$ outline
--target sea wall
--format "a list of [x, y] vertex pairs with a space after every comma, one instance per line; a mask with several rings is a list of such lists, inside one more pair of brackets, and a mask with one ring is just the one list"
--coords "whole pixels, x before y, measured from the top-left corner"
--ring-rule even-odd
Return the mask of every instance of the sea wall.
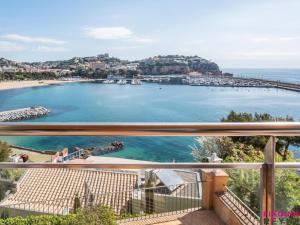
[[32, 107], [24, 108], [13, 110], [0, 112], [0, 122], [7, 122], [12, 121], [29, 119], [39, 117], [46, 115], [51, 112], [47, 108], [40, 106], [36, 107]]

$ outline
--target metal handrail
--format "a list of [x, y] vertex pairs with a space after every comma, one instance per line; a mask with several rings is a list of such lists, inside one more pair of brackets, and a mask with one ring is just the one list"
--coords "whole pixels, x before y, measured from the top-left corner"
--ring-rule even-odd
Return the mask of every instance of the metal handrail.
[[[101, 168], [112, 169], [217, 169], [215, 168], [224, 169], [236, 168], [245, 169], [258, 169], [262, 168], [263, 163], [203, 163], [18, 163], [2, 162], [0, 165], [0, 169], [13, 168], [75, 168], [80, 168], [89, 169], [93, 168], [97, 169]], [[298, 166], [300, 169], [300, 162]]]
[[[276, 136], [300, 136], [300, 122], [275, 122], [253, 123], [2, 123], [0, 125], [0, 136], [86, 136], [95, 135], [100, 136], [104, 135], [119, 136], [251, 136], [255, 135]], [[200, 169], [227, 168], [254, 169], [260, 169], [264, 163], [216, 163], [212, 164], [206, 163], [62, 163], [0, 163], [0, 169], [7, 168], [90, 168], [131, 169], [161, 168], [172, 169], [187, 169], [196, 168]], [[300, 168], [300, 163], [276, 163], [275, 168], [286, 169], [284, 168], [295, 169]]]
[[[275, 186], [274, 181], [275, 168], [284, 169], [300, 169], [300, 162], [296, 163], [274, 163], [275, 159], [276, 137], [283, 136], [300, 136], [300, 122], [265, 122], [263, 123], [0, 123], [0, 136], [157, 136], [155, 137], [164, 136], [234, 136], [270, 136], [269, 141], [264, 151], [265, 157], [264, 163], [154, 163], [150, 162], [138, 163], [0, 163], [0, 169], [11, 168], [92, 168], [129, 169], [163, 168], [170, 169], [213, 169], [217, 168], [254, 169], [260, 169], [261, 178], [260, 217], [260, 223], [263, 224], [263, 211], [267, 212], [274, 211]], [[273, 219], [268, 215], [268, 219]]]
[[83, 149], [78, 149], [80, 150], [71, 153], [63, 157], [63, 161], [65, 161], [73, 159], [76, 157], [78, 157], [85, 152], [84, 151]]
[[226, 186], [225, 187], [226, 191], [232, 195], [240, 204], [248, 210], [248, 212], [249, 212], [256, 218], [254, 219], [260, 220], [260, 217], [248, 206], [235, 194]]
[[261, 136], [300, 136], [300, 122], [265, 122], [263, 123], [0, 123], [0, 136], [94, 136], [92, 135], [99, 136]]
[[[130, 186], [130, 188], [126, 187], [126, 189], [124, 190], [114, 191], [108, 192], [92, 193], [96, 196], [101, 196], [113, 194], [118, 194], [126, 192], [129, 192], [145, 190], [157, 190], [161, 188], [171, 187], [176, 186], [180, 186], [193, 185], [199, 183], [201, 183], [201, 181], [199, 182], [186, 182], [182, 184], [177, 184], [171, 185], [165, 186], [167, 185], [161, 185], [153, 187], [145, 187], [139, 188], [141, 187], [135, 188], [134, 186]], [[25, 204], [40, 204], [48, 202], [59, 201], [63, 201], [71, 199], [72, 199], [76, 196], [67, 196], [69, 197], [60, 198], [56, 198], [47, 200], [43, 200], [26, 202], [20, 202], [16, 203], [4, 204], [0, 205], [0, 207], [5, 206], [5, 207], [9, 206]], [[85, 195], [79, 195], [75, 197], [83, 198], [88, 197]], [[192, 197], [197, 199], [199, 199], [196, 197]]]
[[[261, 169], [264, 163], [22, 163], [0, 162], [0, 169], [25, 168], [25, 169], [32, 168], [61, 168], [80, 169], [78, 168], [87, 169], [122, 169], [236, 169]], [[275, 169], [300, 169], [300, 162], [291, 162], [285, 163], [279, 162], [275, 164]]]
[[[201, 207], [201, 198], [194, 196], [193, 191], [185, 191], [177, 193], [173, 195], [167, 192], [164, 188], [175, 186], [181, 186], [183, 185], [189, 189], [195, 185], [195, 182], [187, 182], [189, 183], [167, 186], [163, 186], [153, 187], [153, 194], [159, 198], [153, 199], [153, 202], [147, 199], [146, 192], [150, 188], [133, 188], [124, 190], [101, 193], [93, 193], [93, 192], [82, 195], [69, 196], [65, 198], [58, 198], [54, 199], [25, 202], [19, 202], [7, 204], [1, 204], [0, 208], [13, 210], [10, 211], [11, 215], [18, 215], [18, 210], [34, 211], [49, 214], [63, 215], [67, 213], [72, 212], [75, 198], [78, 198], [81, 203], [81, 208], [88, 208], [102, 204], [106, 204], [109, 202], [111, 208], [115, 213], [118, 219], [122, 219], [122, 214], [131, 215], [132, 217], [127, 218], [126, 221], [137, 220], [143, 219], [149, 216], [154, 217], [158, 217], [162, 215], [171, 215], [178, 212], [189, 212], [197, 210]], [[175, 202], [171, 200], [173, 207], [169, 206], [166, 201], [161, 201], [162, 197], [164, 200], [169, 197], [172, 199], [177, 199]], [[135, 190], [143, 192], [138, 198], [134, 198], [134, 192]], [[154, 212], [146, 212], [147, 206], [152, 208]], [[122, 200], [112, 201], [108, 199], [121, 199]], [[134, 208], [139, 210], [132, 211], [133, 207]], [[93, 196], [92, 201], [90, 200], [91, 195]], [[134, 201], [128, 201], [128, 199], [136, 200]]]

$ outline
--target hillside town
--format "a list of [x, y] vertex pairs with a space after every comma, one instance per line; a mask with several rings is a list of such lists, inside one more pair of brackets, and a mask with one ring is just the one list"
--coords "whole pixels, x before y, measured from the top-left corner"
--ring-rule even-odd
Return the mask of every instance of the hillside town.
[[141, 60], [132, 61], [124, 60], [109, 56], [109, 54], [105, 53], [90, 57], [75, 57], [71, 59], [58, 61], [34, 62], [18, 62], [9, 60], [4, 58], [0, 58], [0, 74], [4, 74], [21, 73], [50, 73], [58, 77], [61, 76], [77, 76], [93, 78], [107, 78], [108, 75], [120, 75], [128, 77], [132, 77], [139, 74], [144, 75], [186, 74], [194, 72], [201, 74], [209, 74], [207, 75], [221, 74], [218, 65], [215, 63], [197, 56], [182, 56], [178, 55], [158, 56], [148, 58]]
[[[88, 82], [93, 81], [100, 82], [104, 84], [117, 84], [124, 85], [128, 83], [135, 85], [139, 85], [143, 82], [147, 82], [165, 84], [179, 84], [195, 86], [212, 86], [235, 87], [251, 87], [276, 88], [299, 92], [300, 88], [299, 84], [271, 80], [241, 77], [237, 77], [230, 73], [222, 72], [217, 64], [209, 60], [196, 56], [171, 55], [150, 57], [145, 59], [132, 61], [112, 57], [107, 53], [89, 57], [74, 57], [68, 60], [37, 62], [18, 62], [10, 60], [4, 58], [0, 58], [0, 81], [18, 81], [27, 82], [34, 81], [39, 82], [34, 84], [17, 83], [15, 82], [8, 85], [13, 88], [52, 85], [56, 85], [67, 82]], [[7, 89], [7, 85], [2, 88], [0, 82], [0, 89]]]

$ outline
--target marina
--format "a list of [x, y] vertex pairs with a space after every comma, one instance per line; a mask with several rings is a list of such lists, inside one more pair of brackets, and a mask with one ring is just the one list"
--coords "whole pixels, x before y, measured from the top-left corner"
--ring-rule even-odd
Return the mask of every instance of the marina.
[[144, 83], [170, 84], [177, 84], [195, 86], [203, 86], [226, 87], [244, 87], [267, 88], [275, 88], [287, 90], [291, 91], [300, 92], [300, 84], [278, 81], [262, 79], [252, 78], [236, 77], [232, 76], [216, 75], [146, 75], [138, 79], [134, 78], [131, 79], [115, 77], [115, 79], [112, 75], [109, 79], [95, 79], [94, 82], [99, 82], [105, 84], [115, 84], [124, 85], [128, 84], [135, 85], [140, 85]]

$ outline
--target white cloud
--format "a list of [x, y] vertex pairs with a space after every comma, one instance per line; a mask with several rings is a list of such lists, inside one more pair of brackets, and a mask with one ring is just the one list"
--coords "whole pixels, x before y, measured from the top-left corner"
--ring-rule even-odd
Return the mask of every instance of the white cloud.
[[135, 42], [140, 43], [151, 43], [155, 41], [152, 38], [140, 37], [136, 35], [129, 29], [125, 27], [86, 27], [88, 28], [84, 28], [84, 34], [89, 37], [94, 39], [107, 40], [123, 40]]
[[265, 59], [279, 58], [293, 56], [300, 56], [300, 51], [250, 51], [248, 52], [242, 52], [232, 54], [238, 57], [251, 58], [257, 59], [258, 58], [267, 58]]
[[270, 39], [265, 37], [253, 37], [255, 38], [250, 38], [250, 41], [257, 43], [261, 43], [270, 41]]
[[136, 49], [142, 47], [140, 46], [115, 46], [111, 47], [111, 50], [124, 51], [122, 50]]
[[12, 42], [4, 41], [0, 41], [0, 51], [22, 51], [26, 48], [25, 47]]
[[299, 40], [300, 38], [298, 37], [280, 37], [279, 40], [282, 41], [292, 41]]
[[135, 38], [131, 38], [130, 40], [135, 41], [141, 43], [150, 43], [154, 42], [154, 40], [150, 38], [146, 38], [134, 37]]
[[105, 40], [114, 39], [126, 39], [131, 37], [133, 33], [132, 32], [132, 31], [125, 27], [89, 27], [84, 29], [84, 33], [89, 37], [96, 39], [101, 39]]
[[7, 34], [7, 35], [0, 36], [6, 40], [15, 41], [29, 43], [35, 43], [46, 44], [61, 45], [67, 43], [64, 41], [51, 38], [41, 37], [34, 37], [22, 35], [16, 34]]
[[252, 37], [254, 38], [250, 38], [250, 41], [257, 43], [268, 43], [273, 42], [271, 43], [282, 42], [286, 42], [298, 40], [300, 39], [299, 37]]
[[59, 47], [55, 46], [56, 47], [50, 46], [38, 46], [37, 49], [37, 51], [46, 52], [65, 52], [66, 50], [67, 49], [63, 47]]

